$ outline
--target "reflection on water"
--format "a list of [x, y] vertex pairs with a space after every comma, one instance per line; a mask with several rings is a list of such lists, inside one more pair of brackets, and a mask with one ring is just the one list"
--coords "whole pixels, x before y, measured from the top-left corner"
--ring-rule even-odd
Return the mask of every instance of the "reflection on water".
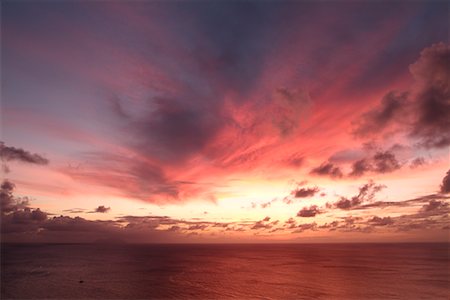
[[1, 298], [91, 298], [102, 299], [121, 298], [135, 299], [150, 298], [209, 299], [213, 298], [260, 299], [448, 299], [449, 269], [448, 244], [343, 244], [279, 245], [2, 245]]

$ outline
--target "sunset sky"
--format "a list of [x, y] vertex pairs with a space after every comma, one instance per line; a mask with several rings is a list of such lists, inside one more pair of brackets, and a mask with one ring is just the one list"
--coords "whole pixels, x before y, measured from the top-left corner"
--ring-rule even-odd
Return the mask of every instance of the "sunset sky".
[[450, 87], [449, 4], [445, 1], [334, 2], [144, 1], [3, 1], [1, 16], [1, 84], [2, 242], [88, 242], [100, 240], [136, 242], [283, 242], [448, 241], [450, 204]]

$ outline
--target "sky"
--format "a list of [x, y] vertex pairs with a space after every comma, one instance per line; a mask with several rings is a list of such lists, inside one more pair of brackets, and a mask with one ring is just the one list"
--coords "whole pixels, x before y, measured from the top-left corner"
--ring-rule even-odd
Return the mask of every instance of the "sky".
[[1, 168], [2, 242], [90, 242], [175, 243], [317, 242], [371, 242], [448, 241], [450, 204], [450, 87], [449, 3], [445, 1], [330, 1], [125, 1], [3, 1], [1, 9]]

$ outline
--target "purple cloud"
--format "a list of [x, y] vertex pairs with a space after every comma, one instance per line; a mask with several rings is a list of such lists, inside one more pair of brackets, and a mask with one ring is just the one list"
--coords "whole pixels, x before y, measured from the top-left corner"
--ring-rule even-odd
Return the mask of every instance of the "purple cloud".
[[18, 161], [32, 164], [45, 165], [49, 163], [48, 159], [47, 159], [40, 155], [39, 154], [31, 153], [27, 151], [20, 148], [11, 147], [4, 144], [4, 142], [0, 142], [0, 156], [2, 160], [9, 161]]
[[322, 213], [318, 206], [314, 205], [313, 205], [309, 207], [304, 207], [297, 213], [297, 217], [314, 217], [317, 215]]
[[333, 178], [339, 178], [343, 177], [343, 174], [340, 168], [329, 162], [325, 163], [322, 163], [319, 167], [313, 168], [310, 172], [310, 174], [322, 176], [327, 176]]

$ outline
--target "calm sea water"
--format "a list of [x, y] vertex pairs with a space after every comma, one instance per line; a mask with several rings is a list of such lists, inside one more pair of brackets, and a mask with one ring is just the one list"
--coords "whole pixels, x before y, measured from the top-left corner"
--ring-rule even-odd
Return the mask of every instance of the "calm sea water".
[[34, 245], [1, 245], [1, 298], [39, 298], [150, 299], [221, 299], [225, 298], [246, 299], [449, 299], [449, 244], [353, 244], [279, 245]]

